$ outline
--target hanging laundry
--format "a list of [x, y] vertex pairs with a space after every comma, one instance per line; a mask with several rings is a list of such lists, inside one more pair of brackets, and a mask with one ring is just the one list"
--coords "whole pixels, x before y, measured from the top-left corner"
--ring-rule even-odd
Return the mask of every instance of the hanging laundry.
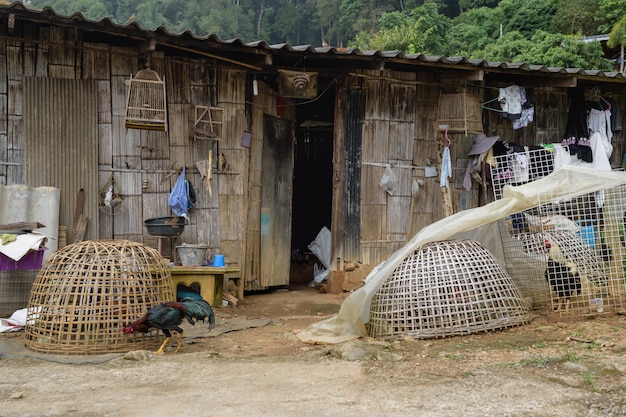
[[593, 162], [593, 153], [592, 155], [589, 139], [589, 131], [587, 121], [587, 111], [585, 102], [584, 89], [582, 88], [568, 89], [568, 95], [570, 102], [566, 127], [562, 145], [568, 147], [571, 155], [575, 155], [580, 159], [586, 162]]
[[514, 120], [521, 118], [522, 106], [522, 99], [520, 87], [517, 85], [512, 85], [507, 87], [499, 89], [498, 101], [502, 109], [503, 117], [507, 119]]
[[517, 130], [527, 126], [534, 121], [534, 110], [535, 100], [534, 91], [532, 88], [528, 88], [520, 87], [521, 100], [522, 104], [522, 108], [520, 118], [513, 120], [512, 126], [514, 130]]
[[[606, 104], [610, 107], [598, 109], [593, 107], [589, 107], [587, 122], [590, 135], [597, 133], [599, 134], [607, 151], [607, 156], [610, 158], [613, 148], [611, 143], [613, 134], [611, 130], [611, 110], [610, 105]], [[588, 106], [593, 106], [593, 104], [589, 104], [589, 101], [587, 101]]]
[[519, 119], [513, 120], [512, 126], [514, 130], [517, 130], [527, 126], [534, 121], [534, 107], [522, 109]]
[[606, 136], [610, 140], [612, 139], [613, 133], [611, 130], [611, 109], [599, 110], [594, 108], [590, 108], [588, 115], [588, 126], [590, 133], [594, 133], [598, 132]]
[[609, 103], [611, 107], [611, 128], [612, 132], [620, 132], [623, 130], [622, 127], [621, 113], [618, 101], [612, 98], [605, 98]]

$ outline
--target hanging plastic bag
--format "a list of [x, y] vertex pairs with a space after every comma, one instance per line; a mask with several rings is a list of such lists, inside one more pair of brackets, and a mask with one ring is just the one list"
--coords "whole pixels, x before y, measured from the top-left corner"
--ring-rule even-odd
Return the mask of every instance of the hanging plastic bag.
[[308, 249], [316, 256], [323, 266], [321, 267], [316, 263], [314, 266], [313, 277], [314, 275], [313, 281], [309, 282], [309, 286], [313, 286], [317, 283], [323, 282], [327, 277], [329, 273], [331, 256], [331, 232], [325, 225], [320, 231], [313, 242], [308, 245]]
[[170, 207], [176, 216], [181, 216], [186, 217], [188, 211], [190, 207], [189, 205], [188, 192], [187, 185], [185, 179], [185, 168], [183, 165], [182, 171], [175, 184], [169, 196], [168, 203]]
[[384, 173], [380, 181], [380, 185], [389, 195], [393, 195], [397, 188], [397, 178], [393, 172], [390, 165], [387, 165]]

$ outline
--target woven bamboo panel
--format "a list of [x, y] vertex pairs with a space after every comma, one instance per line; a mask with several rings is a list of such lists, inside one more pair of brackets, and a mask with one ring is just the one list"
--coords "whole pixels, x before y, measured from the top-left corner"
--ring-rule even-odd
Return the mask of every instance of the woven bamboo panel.
[[156, 250], [138, 243], [125, 240], [106, 240], [102, 241], [86, 241], [66, 246], [52, 255], [42, 267], [31, 290], [25, 332], [25, 345], [39, 352], [69, 354], [96, 354], [144, 349], [155, 349], [163, 341], [157, 330], [130, 337], [121, 332], [121, 327], [139, 318], [150, 308], [163, 302], [176, 300], [168, 264]]
[[436, 123], [438, 125], [443, 125], [447, 126], [450, 132], [464, 132], [466, 135], [470, 133], [479, 133], [483, 131], [482, 114], [482, 110], [480, 101], [477, 96], [472, 95], [465, 93], [459, 94], [441, 94], [438, 104]]
[[391, 339], [410, 337], [421, 339], [454, 336], [507, 328], [528, 323], [530, 319], [530, 309], [526, 301], [522, 299], [512, 280], [493, 255], [477, 242], [464, 240], [460, 241], [440, 241], [424, 245], [403, 261], [376, 292], [372, 299], [368, 332], [370, 336]]

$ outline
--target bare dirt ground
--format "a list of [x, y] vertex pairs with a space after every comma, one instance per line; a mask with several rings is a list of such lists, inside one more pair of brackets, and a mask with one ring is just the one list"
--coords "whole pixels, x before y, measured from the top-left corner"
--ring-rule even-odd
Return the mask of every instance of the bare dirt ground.
[[409, 340], [389, 342], [367, 338], [338, 345], [319, 346], [301, 343], [294, 335], [306, 326], [336, 313], [345, 295], [322, 294], [310, 287], [299, 285], [291, 288], [246, 296], [240, 306], [215, 309], [219, 325], [210, 333], [198, 326], [185, 328], [186, 342], [181, 351], [175, 355], [172, 345], [163, 356], [140, 352], [132, 359], [121, 356], [75, 364], [59, 363], [31, 356], [21, 345], [21, 333], [1, 334], [0, 341], [6, 348], [0, 356], [0, 416], [122, 416], [299, 416], [560, 416], [626, 416], [626, 315], [608, 314], [574, 320], [539, 315], [530, 325], [491, 333], [423, 341]]

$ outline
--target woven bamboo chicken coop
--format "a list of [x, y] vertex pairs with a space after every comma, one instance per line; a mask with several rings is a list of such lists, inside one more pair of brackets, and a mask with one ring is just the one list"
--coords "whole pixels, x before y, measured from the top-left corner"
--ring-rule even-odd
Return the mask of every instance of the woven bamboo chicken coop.
[[40, 271], [31, 290], [25, 329], [25, 345], [33, 350], [48, 353], [71, 354], [97, 354], [144, 349], [156, 349], [163, 340], [156, 329], [149, 333], [129, 336], [122, 333], [121, 327], [141, 317], [150, 308], [161, 303], [176, 300], [167, 261], [154, 249], [135, 242], [124, 240], [86, 241], [66, 246], [50, 256]]
[[508, 328], [529, 323], [531, 318], [529, 305], [520, 295], [511, 278], [490, 252], [477, 242], [468, 240], [431, 242], [416, 250], [402, 262], [374, 294], [371, 304], [368, 330], [369, 336], [394, 340], [406, 337], [421, 339], [454, 336]]

